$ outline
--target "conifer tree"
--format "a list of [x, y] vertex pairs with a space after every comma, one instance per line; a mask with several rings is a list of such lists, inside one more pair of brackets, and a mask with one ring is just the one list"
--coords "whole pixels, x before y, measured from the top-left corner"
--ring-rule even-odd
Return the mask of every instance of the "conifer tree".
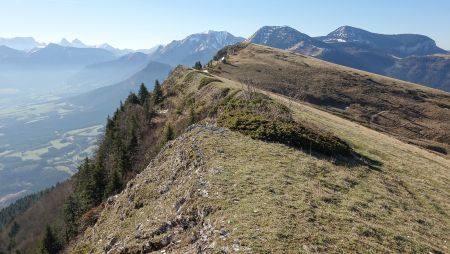
[[113, 126], [114, 123], [113, 122], [109, 115], [107, 117], [106, 130], [107, 132], [111, 130]]
[[56, 254], [61, 250], [61, 246], [52, 229], [48, 224], [46, 228], [44, 237], [41, 244], [40, 251], [41, 254]]
[[138, 92], [138, 98], [141, 105], [143, 105], [145, 102], [148, 96], [149, 96], [149, 92], [146, 87], [144, 83], [141, 83], [140, 88]]
[[[132, 161], [133, 161], [136, 156], [138, 148], [138, 139], [136, 133], [136, 127], [132, 127], [129, 136], [130, 134], [130, 139], [127, 145], [127, 157], [130, 162]], [[130, 167], [131, 167], [131, 163], [130, 163]], [[131, 170], [131, 168], [129, 169]]]
[[149, 96], [144, 103], [143, 107], [144, 107], [145, 116], [147, 120], [151, 120], [154, 114], [153, 107], [153, 103]]
[[64, 212], [65, 232], [66, 240], [68, 241], [78, 234], [78, 226], [77, 221], [79, 213], [78, 206], [79, 206], [75, 198], [71, 195], [72, 196], [69, 196], [64, 205]]
[[92, 195], [92, 200], [94, 201], [94, 205], [97, 205], [101, 203], [104, 195], [106, 184], [105, 180], [106, 178], [106, 173], [104, 167], [99, 163], [97, 163], [91, 167], [92, 173], [92, 189], [91, 187]]
[[194, 69], [201, 70], [202, 69], [202, 65], [200, 61], [199, 61], [195, 62], [195, 63], [193, 67]]
[[130, 92], [126, 100], [126, 103], [137, 104], [139, 104], [139, 99], [136, 95], [135, 93], [131, 92]]
[[164, 144], [173, 139], [174, 137], [174, 132], [170, 124], [168, 124], [164, 130], [163, 140], [163, 144]]
[[113, 174], [109, 177], [109, 181], [106, 187], [106, 192], [105, 196], [108, 196], [116, 194], [123, 188], [123, 182], [121, 177], [117, 169], [116, 169], [111, 173]]
[[119, 109], [122, 113], [124, 110], [124, 106], [122, 100], [120, 100]]
[[155, 86], [153, 92], [153, 100], [154, 104], [158, 104], [162, 102], [163, 100], [163, 95], [160, 83], [158, 80], [155, 80]]

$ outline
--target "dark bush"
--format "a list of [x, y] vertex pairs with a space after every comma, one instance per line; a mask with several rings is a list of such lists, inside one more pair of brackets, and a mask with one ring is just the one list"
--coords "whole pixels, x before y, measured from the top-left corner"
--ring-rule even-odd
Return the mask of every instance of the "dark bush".
[[241, 50], [247, 47], [249, 43], [245, 43], [241, 42], [232, 45], [226, 46], [218, 51], [214, 57], [213, 58], [214, 61], [218, 61], [219, 60], [223, 57], [226, 57], [227, 55], [236, 53]]
[[337, 137], [330, 134], [321, 133], [292, 120], [289, 109], [283, 105], [275, 102], [260, 95], [259, 98], [250, 100], [238, 99], [232, 99], [225, 105], [222, 108], [217, 121], [220, 126], [236, 131], [238, 131], [253, 138], [273, 142], [277, 142], [309, 151], [309, 150], [332, 156], [340, 155], [345, 156], [349, 156], [353, 153], [349, 145]]
[[203, 77], [200, 81], [200, 83], [198, 87], [198, 90], [202, 89], [204, 87], [209, 84], [213, 82], [222, 82], [222, 81], [216, 78], [207, 77]]

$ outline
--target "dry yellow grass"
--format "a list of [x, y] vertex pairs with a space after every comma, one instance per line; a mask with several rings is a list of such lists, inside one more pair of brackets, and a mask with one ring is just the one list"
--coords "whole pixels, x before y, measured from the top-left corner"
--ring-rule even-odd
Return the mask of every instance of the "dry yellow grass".
[[[69, 252], [79, 253], [111, 251], [111, 253], [165, 250], [170, 253], [214, 253], [239, 251], [247, 253], [310, 253], [315, 252], [338, 253], [385, 253], [394, 252], [449, 253], [450, 211], [450, 161], [446, 158], [400, 141], [392, 137], [302, 103], [295, 102], [279, 95], [267, 92], [269, 96], [291, 108], [298, 121], [304, 121], [317, 128], [331, 132], [348, 142], [358, 152], [379, 163], [376, 168], [348, 161], [335, 162], [332, 158], [311, 156], [308, 151], [297, 150], [284, 145], [254, 140], [241, 134], [209, 126], [196, 126], [173, 142], [166, 146], [149, 167], [129, 183], [127, 188], [116, 197], [108, 201], [96, 225], [86, 231]], [[235, 91], [243, 87], [241, 83], [218, 77], [222, 81], [209, 84], [195, 93], [196, 106], [208, 107], [206, 98], [213, 98], [216, 90], [226, 88]], [[190, 81], [186, 81], [188, 70], [170, 85], [183, 87], [188, 95], [196, 90], [204, 73], [192, 74]]]
[[341, 66], [299, 54], [259, 45], [250, 44], [244, 49], [227, 57], [226, 63], [215, 62], [210, 70], [214, 74], [237, 81], [250, 84], [261, 89], [285, 95], [297, 101], [305, 101], [321, 109], [363, 124], [371, 128], [388, 133], [408, 142], [445, 154], [450, 154], [450, 94], [442, 91], [362, 71]]

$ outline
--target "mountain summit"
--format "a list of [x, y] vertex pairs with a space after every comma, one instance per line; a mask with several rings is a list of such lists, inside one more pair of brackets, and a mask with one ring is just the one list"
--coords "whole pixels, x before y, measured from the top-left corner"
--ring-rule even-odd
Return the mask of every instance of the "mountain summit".
[[64, 47], [69, 47], [82, 48], [86, 48], [89, 47], [78, 39], [75, 39], [71, 41], [73, 42], [69, 42], [67, 39], [63, 38], [58, 44]]
[[288, 26], [264, 26], [254, 33], [247, 41], [248, 42], [265, 45], [277, 48], [291, 50], [310, 55], [318, 55], [328, 48], [326, 44], [307, 35], [302, 33], [295, 29]]
[[329, 43], [352, 43], [363, 44], [374, 48], [375, 49], [385, 51], [398, 57], [402, 57], [414, 55], [418, 55], [419, 56], [440, 53], [445, 53], [445, 50], [437, 47], [435, 41], [428, 37], [423, 35], [413, 34], [403, 34], [389, 35], [373, 33], [362, 29], [349, 26], [343, 26], [330, 33], [326, 36], [320, 37], [322, 41]]
[[16, 37], [14, 38], [0, 38], [0, 45], [9, 47], [18, 50], [28, 51], [35, 48], [45, 46], [45, 44], [37, 42], [33, 37]]
[[179, 64], [192, 65], [197, 61], [204, 63], [208, 62], [215, 53], [220, 49], [224, 47], [244, 40], [244, 38], [235, 36], [225, 31], [213, 31], [209, 31], [190, 35], [182, 40], [175, 40], [165, 46], [161, 46], [154, 52], [151, 55], [152, 60], [169, 64], [175, 66]]

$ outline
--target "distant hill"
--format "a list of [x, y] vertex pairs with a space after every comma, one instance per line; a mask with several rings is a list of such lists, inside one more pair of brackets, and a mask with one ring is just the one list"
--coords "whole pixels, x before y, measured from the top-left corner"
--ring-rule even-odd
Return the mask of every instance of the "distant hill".
[[266, 45], [272, 47], [289, 50], [295, 51], [301, 53], [315, 56], [317, 55], [321, 55], [325, 50], [329, 50], [329, 46], [327, 44], [315, 39], [292, 28], [287, 26], [264, 26], [254, 33], [247, 41], [252, 43]]
[[193, 34], [181, 40], [175, 40], [165, 46], [161, 46], [152, 53], [150, 55], [152, 60], [165, 63], [174, 66], [181, 64], [192, 66], [196, 61], [200, 61], [203, 63], [207, 63], [217, 51], [225, 46], [237, 43], [243, 41], [245, 38], [236, 37], [229, 33], [224, 31], [209, 31], [204, 33]]
[[32, 49], [44, 46], [46, 44], [37, 42], [34, 38], [30, 37], [16, 37], [14, 38], [0, 38], [0, 46], [5, 46], [18, 50], [28, 51]]
[[1, 45], [0, 48], [0, 61], [7, 60], [13, 58], [24, 57], [26, 53], [22, 51], [18, 50], [5, 46]]
[[86, 66], [82, 70], [71, 77], [66, 82], [69, 89], [85, 91], [120, 82], [126, 79], [146, 67], [150, 61], [150, 57], [146, 54], [137, 52], [138, 53], [131, 53], [110, 61], [104, 62]]
[[[441, 67], [450, 62], [448, 58], [436, 56], [436, 54], [449, 54], [444, 50], [439, 48], [431, 38], [421, 35], [409, 34], [387, 35], [372, 33], [361, 29], [348, 26], [341, 27], [326, 36], [313, 38], [294, 29], [286, 26], [264, 26], [248, 39], [248, 42], [284, 49], [312, 56], [338, 64], [409, 81], [448, 91], [450, 90], [446, 77], [450, 74], [450, 69]], [[420, 65], [421, 75], [412, 75], [407, 66]]]
[[173, 67], [166, 64], [155, 62], [149, 62], [144, 68], [125, 80], [113, 85], [105, 86], [86, 93], [81, 94], [66, 100], [64, 100], [70, 103], [84, 107], [84, 111], [95, 111], [100, 120], [104, 119], [108, 114], [112, 114], [114, 109], [118, 106], [119, 101], [124, 101], [130, 92], [136, 92], [142, 82], [150, 89], [153, 89], [155, 80], [163, 81], [167, 76]]
[[426, 36], [414, 34], [408, 34], [388, 35], [372, 33], [361, 29], [349, 26], [343, 26], [325, 36], [317, 38], [328, 43], [351, 43], [356, 46], [369, 46], [374, 50], [378, 50], [398, 57], [430, 55], [440, 53], [445, 53], [445, 50], [437, 47], [435, 41]]
[[110, 61], [116, 58], [114, 54], [104, 49], [64, 47], [56, 44], [49, 44], [48, 46], [31, 51], [26, 53], [9, 49], [5, 47], [0, 47], [0, 75], [11, 81], [7, 84], [0, 84], [0, 88], [13, 88], [22, 90], [24, 93], [31, 90], [45, 92], [62, 86], [67, 78], [73, 75], [87, 65], [101, 62]]
[[421, 84], [432, 84], [432, 87], [450, 92], [450, 54], [445, 55], [412, 56], [396, 60], [395, 64], [386, 69], [386, 75], [394, 77], [404, 80], [411, 80]]

